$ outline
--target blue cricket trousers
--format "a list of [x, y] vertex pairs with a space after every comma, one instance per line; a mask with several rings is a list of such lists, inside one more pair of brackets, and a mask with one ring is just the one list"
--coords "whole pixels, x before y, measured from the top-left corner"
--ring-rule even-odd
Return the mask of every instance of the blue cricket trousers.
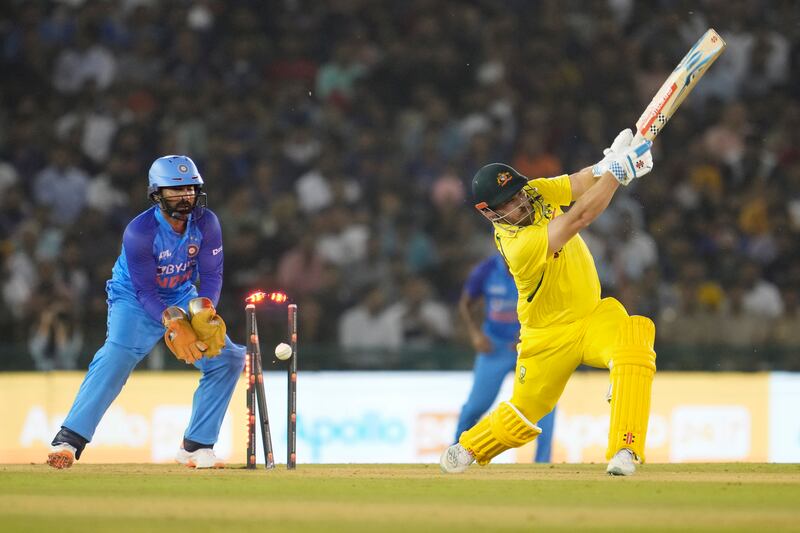
[[[107, 337], [103, 346], [96, 352], [70, 411], [62, 425], [91, 441], [97, 426], [108, 408], [120, 392], [134, 368], [153, 348], [164, 334], [164, 326], [150, 317], [134, 297], [126, 294], [117, 295], [109, 291], [107, 327]], [[191, 418], [184, 437], [198, 443], [213, 445], [217, 440], [223, 419], [236, 385], [244, 367], [245, 357], [245, 347], [233, 343], [227, 336], [226, 343], [220, 355], [211, 359], [202, 358], [193, 365], [203, 372], [193, 399]], [[198, 295], [194, 291], [176, 305], [186, 309], [189, 301]]]

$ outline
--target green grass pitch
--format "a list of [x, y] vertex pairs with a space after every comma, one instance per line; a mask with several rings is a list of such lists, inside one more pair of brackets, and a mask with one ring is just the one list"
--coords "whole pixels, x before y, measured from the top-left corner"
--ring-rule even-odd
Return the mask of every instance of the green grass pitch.
[[800, 531], [800, 465], [750, 464], [647, 464], [631, 478], [610, 478], [604, 474], [605, 465], [491, 465], [485, 468], [473, 467], [465, 474], [444, 476], [435, 465], [299, 465], [297, 471], [288, 471], [280, 464], [274, 471], [235, 469], [195, 471], [176, 465], [79, 465], [59, 472], [44, 465], [0, 465], [0, 531], [77, 531], [190, 531], [195, 532], [282, 531], [369, 531], [410, 533], [420, 531], [673, 531]]

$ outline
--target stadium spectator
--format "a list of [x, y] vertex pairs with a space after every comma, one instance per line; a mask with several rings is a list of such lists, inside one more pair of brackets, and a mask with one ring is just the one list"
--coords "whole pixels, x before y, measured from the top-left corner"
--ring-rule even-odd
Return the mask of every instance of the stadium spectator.
[[613, 238], [616, 250], [612, 262], [617, 273], [617, 279], [623, 279], [627, 281], [636, 282], [641, 279], [646, 269], [657, 264], [658, 256], [656, 244], [653, 238], [642, 229], [636, 227], [631, 213], [623, 211], [617, 223], [617, 230]]
[[312, 233], [306, 233], [299, 240], [296, 246], [289, 250], [281, 257], [277, 267], [277, 279], [280, 286], [293, 296], [299, 298], [311, 295], [322, 287], [326, 265], [326, 259], [316, 250], [316, 241]]
[[756, 262], [748, 262], [742, 266], [740, 277], [740, 285], [743, 291], [741, 305], [746, 312], [752, 315], [772, 319], [779, 317], [783, 312], [783, 304], [780, 293], [776, 286], [761, 276], [761, 269]]
[[83, 347], [83, 337], [79, 322], [70, 314], [68, 309], [62, 305], [53, 305], [45, 308], [39, 316], [33, 327], [28, 343], [30, 352], [37, 370], [45, 371], [54, 370], [75, 370], [77, 366], [77, 361]]
[[[492, 249], [491, 237], [458, 191], [485, 161], [512, 160], [527, 175], [552, 175], [591, 159], [614, 132], [607, 129], [632, 122], [674, 65], [706, 26], [715, 26], [729, 46], [655, 143], [658, 177], [632, 187], [586, 236], [605, 288], [648, 315], [669, 317], [683, 305], [689, 313], [708, 314], [708, 329], [716, 330], [737, 294], [728, 292], [743, 283], [743, 305], [780, 321], [785, 293], [800, 285], [800, 108], [798, 100], [800, 45], [794, 2], [701, 3], [677, 17], [671, 3], [602, 2], [578, 8], [553, 2], [511, 2], [501, 12], [488, 3], [416, 2], [393, 5], [356, 0], [345, 4], [268, 2], [263, 7], [246, 0], [185, 5], [181, 2], [123, 2], [98, 8], [90, 2], [9, 2], [0, 16], [0, 66], [4, 74], [0, 97], [0, 230], [3, 307], [9, 311], [17, 354], [3, 360], [19, 367], [30, 364], [25, 328], [40, 262], [56, 260], [56, 272], [82, 270], [88, 278], [87, 310], [78, 319], [88, 343], [105, 334], [105, 299], [101, 289], [118, 251], [118, 233], [148, 201], [141, 193], [141, 175], [158, 153], [190, 153], [206, 171], [226, 227], [226, 302], [239, 302], [241, 293], [276, 282], [280, 263], [305, 233], [330, 264], [302, 283], [318, 287], [302, 296], [304, 333], [325, 346], [337, 344], [336, 317], [349, 308], [364, 284], [348, 277], [379, 270], [389, 305], [396, 304], [397, 281], [412, 274], [434, 285], [446, 311], [453, 312], [469, 265]], [[705, 285], [720, 287], [718, 311], [698, 309], [689, 296]], [[308, 346], [305, 361], [308, 366], [334, 365], [336, 360]], [[631, 213], [634, 245], [614, 232], [625, 212]], [[740, 280], [740, 265], [755, 262], [760, 270], [756, 280]], [[700, 263], [699, 279], [686, 280], [683, 264]], [[699, 355], [680, 363], [692, 368], [714, 368]], [[243, 329], [241, 313], [225, 313], [231, 330]], [[658, 335], [659, 343], [686, 341], [689, 337]], [[468, 350], [464, 332], [447, 340]]]
[[430, 348], [450, 340], [452, 333], [452, 323], [449, 309], [440, 302], [434, 299], [430, 285], [423, 277], [411, 277], [404, 284], [401, 299], [387, 310], [395, 321], [399, 321], [402, 333], [402, 347], [410, 349], [423, 349]]
[[397, 312], [386, 307], [386, 299], [382, 287], [375, 285], [366, 289], [363, 296], [357, 305], [345, 311], [339, 321], [339, 342], [344, 351], [344, 360], [349, 366], [359, 368], [375, 368], [390, 367], [397, 362], [398, 354], [404, 343], [402, 324], [397, 318]]
[[53, 83], [57, 91], [68, 94], [75, 94], [88, 88], [107, 89], [113, 83], [116, 72], [116, 60], [114, 54], [100, 41], [96, 28], [88, 27], [81, 27], [77, 29], [74, 43], [61, 51], [56, 58], [53, 74]]
[[34, 183], [34, 198], [38, 206], [48, 208], [50, 219], [57, 224], [69, 225], [76, 221], [88, 201], [89, 176], [83, 169], [73, 164], [72, 156], [66, 146], [59, 144], [52, 149], [49, 161], [49, 165], [36, 175]]

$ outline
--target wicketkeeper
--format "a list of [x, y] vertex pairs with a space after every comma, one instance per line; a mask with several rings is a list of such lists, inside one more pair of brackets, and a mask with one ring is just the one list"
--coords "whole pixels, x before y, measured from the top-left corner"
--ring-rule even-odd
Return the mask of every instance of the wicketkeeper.
[[107, 409], [120, 392], [133, 369], [153, 348], [161, 338], [177, 358], [200, 369], [202, 376], [193, 399], [192, 415], [176, 458], [178, 462], [196, 468], [224, 467], [213, 451], [225, 413], [244, 365], [245, 349], [227, 338], [225, 323], [215, 310], [222, 286], [223, 256], [221, 229], [217, 216], [206, 207], [206, 195], [202, 192], [203, 180], [194, 162], [187, 156], [170, 155], [157, 159], [150, 168], [148, 195], [155, 205], [131, 220], [124, 233], [121, 252], [106, 286], [108, 297], [107, 339], [94, 357], [70, 411], [53, 441], [47, 464], [56, 468], [68, 468], [81, 454]]
[[[655, 329], [652, 320], [641, 316], [630, 316], [615, 298], [600, 298], [600, 284], [592, 256], [578, 232], [593, 222], [607, 207], [617, 189], [650, 172], [653, 166], [649, 140], [634, 144], [632, 131], [624, 130], [617, 137], [601, 161], [572, 175], [529, 180], [507, 165], [494, 163], [481, 168], [473, 178], [472, 187], [477, 209], [494, 224], [495, 243], [508, 265], [519, 292], [517, 309], [521, 327], [519, 354], [512, 397], [460, 436], [459, 442], [445, 450], [440, 461], [443, 471], [451, 473], [464, 471], [474, 460], [483, 465], [502, 452], [534, 440], [542, 431], [534, 422], [552, 410], [561, 395], [570, 376], [580, 364], [609, 369], [612, 387], [610, 427], [607, 454], [609, 475], [629, 475], [635, 473], [635, 462], [645, 460], [645, 443], [650, 407], [651, 384], [656, 370], [654, 345]], [[572, 205], [565, 213], [561, 207]]]

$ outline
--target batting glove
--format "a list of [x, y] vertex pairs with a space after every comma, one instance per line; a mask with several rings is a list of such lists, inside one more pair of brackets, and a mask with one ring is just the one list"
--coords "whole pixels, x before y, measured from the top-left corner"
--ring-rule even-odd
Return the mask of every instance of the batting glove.
[[619, 154], [626, 149], [630, 147], [630, 145], [633, 140], [633, 134], [631, 128], [626, 128], [619, 133], [611, 144], [611, 146], [603, 150], [604, 160], [612, 158], [615, 154]]
[[650, 149], [652, 145], [651, 141], [646, 140], [635, 146], [631, 146], [622, 149], [618, 152], [613, 151], [614, 147], [612, 143], [611, 152], [602, 160], [593, 166], [592, 171], [594, 176], [598, 177], [602, 175], [606, 172], [610, 172], [623, 186], [628, 185], [633, 179], [642, 177], [651, 171], [653, 167], [653, 161]]

